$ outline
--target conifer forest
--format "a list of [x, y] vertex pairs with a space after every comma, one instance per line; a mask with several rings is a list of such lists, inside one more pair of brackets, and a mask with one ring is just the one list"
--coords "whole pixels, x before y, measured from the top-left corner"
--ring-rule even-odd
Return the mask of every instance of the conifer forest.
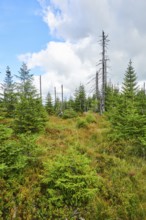
[[57, 97], [54, 98], [49, 91], [44, 103], [33, 82], [33, 76], [25, 63], [22, 64], [19, 71], [14, 80], [10, 67], [7, 67], [4, 80], [1, 85], [0, 104], [0, 220], [95, 220], [146, 220], [146, 96], [145, 85], [142, 89], [138, 84], [138, 79], [131, 60], [127, 64], [127, 69], [123, 71], [123, 81], [120, 89], [107, 82], [104, 86], [104, 94], [97, 90], [90, 96], [87, 96], [85, 87], [82, 83], [74, 92], [74, 96], [62, 101]]

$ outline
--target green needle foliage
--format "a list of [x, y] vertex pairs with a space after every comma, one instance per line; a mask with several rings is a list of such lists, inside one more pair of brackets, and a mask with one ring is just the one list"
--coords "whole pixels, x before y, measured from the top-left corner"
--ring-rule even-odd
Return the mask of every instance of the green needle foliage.
[[51, 115], [54, 113], [54, 109], [52, 101], [52, 98], [50, 93], [48, 93], [46, 99], [45, 107], [48, 114]]
[[145, 157], [146, 153], [146, 146], [145, 142], [146, 136], [146, 122], [145, 105], [142, 99], [142, 97], [144, 101], [146, 97], [143, 91], [139, 92], [138, 93], [138, 89], [136, 80], [137, 78], [133, 67], [132, 66], [132, 62], [130, 61], [127, 68], [123, 82], [122, 93], [120, 93], [115, 97], [115, 101], [113, 105], [113, 108], [109, 108], [109, 112], [107, 114], [110, 120], [111, 124], [111, 128], [110, 137], [115, 141], [122, 139], [123, 140], [131, 140], [133, 143], [133, 153], [135, 153], [140, 156]]
[[133, 99], [135, 96], [137, 92], [137, 78], [136, 74], [132, 65], [132, 61], [130, 60], [126, 71], [124, 80], [122, 90], [123, 88], [123, 93], [126, 98], [129, 99]]
[[75, 95], [74, 110], [78, 112], [82, 112], [86, 111], [86, 94], [85, 89], [83, 85], [80, 85], [78, 89], [76, 89], [75, 94]]
[[46, 112], [43, 106], [42, 105], [40, 98], [36, 98], [28, 97], [30, 98], [21, 97], [21, 99], [19, 103], [17, 104], [15, 113], [15, 117], [14, 126], [15, 132], [22, 133], [29, 132], [33, 133], [42, 131], [45, 125], [46, 120], [47, 116]]
[[13, 77], [10, 70], [9, 66], [7, 66], [6, 71], [6, 75], [4, 81], [4, 83], [2, 85], [3, 94], [2, 95], [2, 99], [5, 115], [5, 116], [10, 118], [14, 117], [14, 113], [16, 102], [17, 104], [17, 99], [15, 91], [15, 83], [13, 81]]
[[18, 84], [18, 103], [16, 107], [15, 116], [14, 126], [15, 132], [22, 133], [28, 132], [32, 132], [32, 133], [41, 131], [44, 128], [46, 119], [47, 119], [47, 115], [45, 109], [42, 104], [41, 100], [38, 95], [36, 90], [33, 84], [33, 76], [27, 68], [26, 64], [22, 64], [22, 67], [20, 68], [19, 75], [18, 77], [20, 81]]
[[[38, 159], [38, 155], [42, 153], [41, 152], [36, 144], [35, 145], [36, 138], [32, 136], [26, 135], [20, 135], [17, 139], [17, 141], [13, 140], [10, 141], [6, 139], [6, 138], [6, 136], [8, 138], [8, 134], [10, 139], [10, 132], [8, 129], [7, 134], [5, 137], [5, 140], [2, 141], [0, 145], [0, 176], [5, 178], [6, 179], [7, 179], [19, 176], [27, 167], [31, 165], [32, 166], [37, 164], [39, 160]], [[1, 129], [0, 131], [1, 133]]]
[[58, 155], [56, 159], [52, 161], [50, 160], [44, 163], [44, 174], [42, 178], [42, 185], [41, 189], [43, 196], [46, 201], [46, 206], [50, 215], [55, 218], [62, 217], [64, 216], [60, 216], [60, 210], [65, 206], [67, 212], [64, 217], [67, 216], [69, 217], [69, 213], [73, 213], [77, 209], [80, 215], [80, 210], [84, 209], [93, 198], [98, 191], [98, 187], [100, 184], [100, 178], [96, 175], [95, 171], [90, 168], [90, 162], [88, 158], [72, 150], [68, 152], [67, 156]]

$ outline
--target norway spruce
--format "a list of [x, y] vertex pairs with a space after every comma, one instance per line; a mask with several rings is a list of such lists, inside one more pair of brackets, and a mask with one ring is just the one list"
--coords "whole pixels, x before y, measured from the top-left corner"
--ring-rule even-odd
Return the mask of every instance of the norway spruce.
[[134, 69], [132, 65], [132, 61], [130, 60], [126, 71], [125, 74], [125, 75], [122, 88], [123, 92], [123, 93], [126, 97], [130, 99], [135, 97], [137, 90], [137, 77]]
[[15, 83], [13, 81], [13, 77], [11, 73], [11, 71], [9, 67], [10, 66], [7, 66], [6, 71], [5, 80], [4, 78], [4, 83], [2, 85], [2, 92], [3, 90], [2, 98], [3, 106], [6, 118], [7, 117], [14, 117], [14, 113], [15, 107], [17, 100], [15, 90]]
[[17, 76], [19, 80], [18, 87], [18, 93], [19, 101], [16, 108], [15, 117], [15, 131], [19, 133], [30, 132], [37, 132], [43, 129], [46, 119], [46, 112], [42, 104], [42, 102], [40, 98], [37, 93], [35, 86], [33, 84], [33, 76], [28, 69], [26, 65], [26, 64], [23, 63], [21, 69], [20, 67], [19, 75]]
[[109, 114], [110, 116], [112, 127], [113, 133], [112, 135], [116, 138], [132, 139], [136, 139], [136, 142], [140, 137], [145, 135], [145, 116], [142, 116], [139, 112], [137, 105], [136, 97], [138, 88], [137, 85], [137, 77], [133, 67], [132, 64], [131, 59], [129, 63], [124, 77], [122, 89], [122, 93], [119, 96], [115, 104]]
[[76, 89], [75, 93], [75, 97], [74, 110], [78, 112], [84, 112], [86, 109], [86, 94], [84, 86], [81, 84], [78, 89]]

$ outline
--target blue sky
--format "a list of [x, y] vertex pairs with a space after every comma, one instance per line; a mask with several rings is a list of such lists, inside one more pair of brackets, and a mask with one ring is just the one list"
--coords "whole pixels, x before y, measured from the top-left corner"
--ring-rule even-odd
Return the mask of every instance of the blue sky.
[[45, 97], [48, 91], [53, 93], [55, 85], [59, 95], [61, 83], [64, 85], [64, 91], [68, 96], [73, 94], [74, 90], [80, 83], [87, 84], [89, 77], [94, 76], [97, 70], [97, 64], [100, 59], [101, 49], [98, 41], [103, 29], [109, 36], [108, 58], [110, 59], [108, 73], [108, 80], [115, 84], [121, 84], [130, 59], [132, 59], [135, 70], [137, 74], [139, 83], [142, 85], [146, 80], [146, 68], [145, 64], [146, 50], [146, 0], [54, 0], [0, 0], [0, 70], [1, 74], [0, 80], [4, 78], [6, 66], [9, 65], [13, 74], [17, 74], [22, 62], [26, 62], [28, 66], [31, 70], [35, 77], [35, 85], [38, 87], [39, 74], [42, 74], [42, 80], [43, 96]]
[[5, 74], [5, 70], [7, 65], [9, 65], [12, 71], [16, 73], [20, 67], [21, 63], [18, 59], [18, 55], [23, 53], [32, 52], [36, 52], [44, 48], [50, 39], [48, 26], [43, 22], [43, 18], [39, 15], [40, 11], [40, 4], [35, 0], [1, 0], [0, 3], [0, 60], [0, 71], [3, 77]]

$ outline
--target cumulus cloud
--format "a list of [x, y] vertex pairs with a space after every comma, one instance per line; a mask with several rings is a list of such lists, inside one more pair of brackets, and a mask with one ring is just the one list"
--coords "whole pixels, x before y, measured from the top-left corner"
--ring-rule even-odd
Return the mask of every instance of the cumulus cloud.
[[45, 49], [34, 53], [23, 54], [18, 57], [22, 61], [26, 61], [30, 69], [31, 68], [40, 67], [44, 73], [42, 77], [43, 85], [43, 93], [46, 94], [47, 90], [52, 88], [56, 85], [64, 84], [65, 91], [69, 94], [81, 83], [87, 82], [88, 76], [95, 74], [97, 68], [96, 65], [100, 57], [100, 47], [98, 41], [103, 29], [109, 36], [110, 42], [109, 44], [108, 53], [110, 61], [109, 64], [108, 78], [114, 83], [121, 83], [125, 71], [130, 58], [133, 60], [133, 64], [136, 70], [139, 80], [144, 81], [145, 79], [145, 67], [146, 47], [146, 17], [145, 12], [146, 4], [145, 0], [141, 0], [137, 1], [133, 0], [83, 0], [38, 0], [41, 7], [43, 20], [48, 26], [51, 35], [55, 40], [48, 43]]
[[[111, 20], [113, 20], [113, 14], [111, 13], [111, 9], [109, 4], [107, 0], [72, 0], [66, 0], [62, 1], [56, 0], [52, 0], [49, 5], [44, 7], [43, 3], [43, 10], [44, 20], [47, 24], [50, 30], [51, 34], [56, 35], [59, 37], [63, 37], [63, 39], [67, 40], [74, 40], [72, 41], [79, 39], [84, 38], [92, 34], [97, 35], [97, 33], [103, 29], [108, 29], [109, 25], [110, 27]], [[44, 1], [40, 1], [38, 2], [43, 2], [44, 3]]]
[[[37, 66], [41, 68], [44, 73], [42, 77], [43, 89], [43, 93], [47, 94], [47, 90], [52, 90], [54, 86], [58, 86], [60, 90], [60, 85], [63, 84], [67, 95], [71, 94], [80, 83], [86, 83], [88, 76], [95, 73], [95, 65], [92, 63], [96, 64], [96, 59], [90, 58], [91, 54], [96, 53], [95, 47], [90, 48], [90, 43], [91, 45], [93, 40], [90, 36], [77, 43], [63, 42], [49, 42], [45, 50], [43, 50], [37, 53], [19, 55], [19, 59], [25, 61], [30, 69], [32, 69]], [[88, 48], [90, 52], [86, 53]]]

